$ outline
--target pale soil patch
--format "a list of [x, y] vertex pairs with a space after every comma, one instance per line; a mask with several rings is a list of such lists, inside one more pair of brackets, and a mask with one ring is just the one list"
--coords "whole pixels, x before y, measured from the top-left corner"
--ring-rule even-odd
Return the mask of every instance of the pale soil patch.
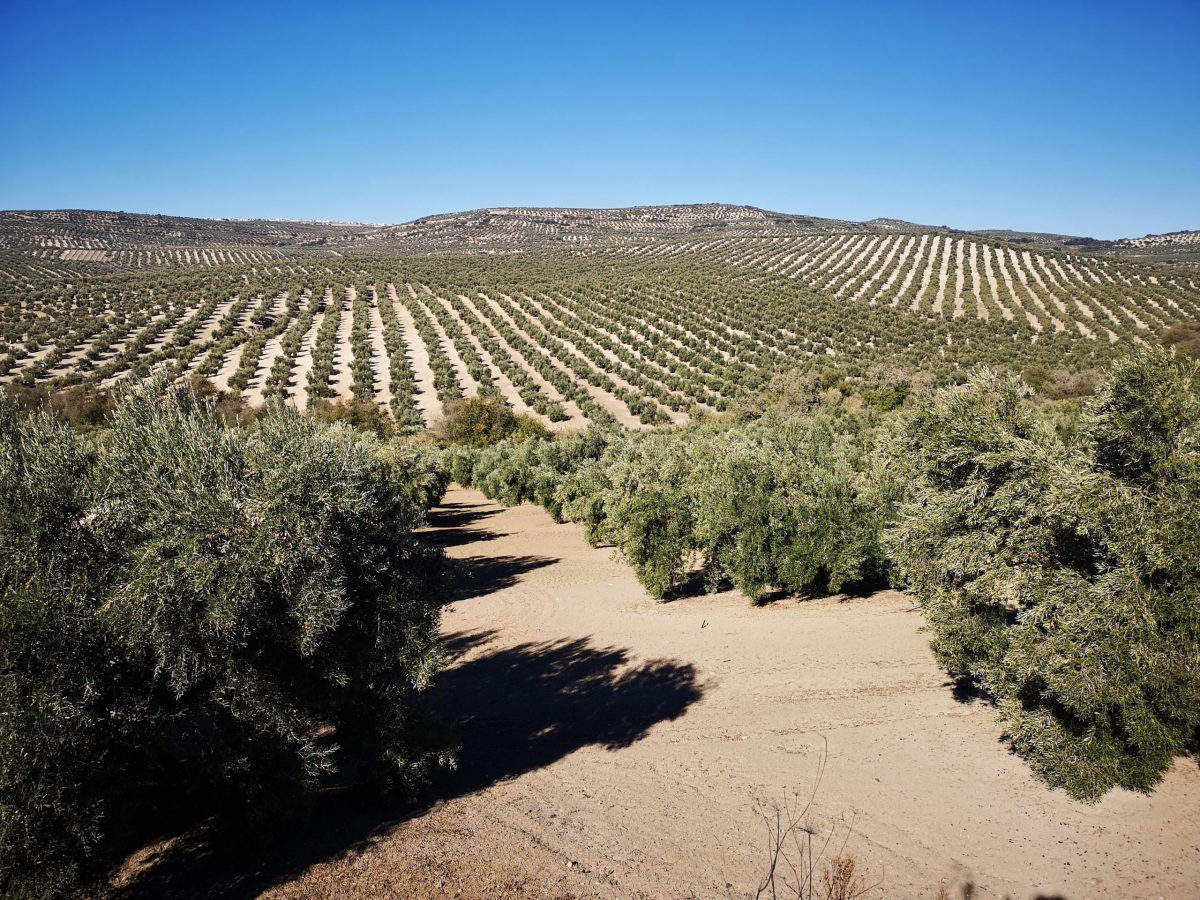
[[[244, 392], [245, 401], [248, 405], [257, 406], [263, 403], [263, 392], [265, 383], [276, 361], [283, 354], [282, 339], [285, 332], [268, 340], [264, 347], [255, 372], [250, 379]], [[314, 301], [310, 292], [306, 291], [300, 299], [300, 304], [297, 310], [297, 316], [301, 316]]]
[[850, 236], [834, 236], [820, 240], [809, 252], [800, 257], [805, 261], [788, 277], [809, 276], [830, 263], [835, 255], [846, 242], [850, 240]]
[[[59, 372], [67, 372], [75, 369], [80, 361], [85, 357], [92, 347], [96, 339], [108, 330], [104, 329], [89, 340], [78, 345], [66, 353], [54, 371]], [[20, 368], [15, 368], [10, 376], [15, 377], [24, 366], [20, 364]], [[50, 348], [44, 348], [48, 354]]]
[[[231, 353], [226, 353], [219, 371], [209, 379], [223, 391], [227, 388], [228, 380], [236, 369], [238, 359], [242, 351], [242, 346], [238, 345]], [[251, 317], [261, 301], [260, 297], [252, 297], [246, 307], [238, 315], [234, 323], [233, 333], [246, 328]], [[199, 367], [205, 356], [203, 351], [195, 357], [189, 367], [189, 372]]]
[[[890, 272], [895, 256], [905, 242], [903, 236], [888, 236], [879, 250], [882, 252], [883, 246], [888, 246], [888, 251], [886, 256], [880, 264], [876, 265], [879, 253], [873, 258], [870, 271], [873, 272], [864, 281], [852, 299], [857, 301], [862, 298], [873, 285], [886, 273]], [[875, 306], [875, 301], [871, 300], [869, 305]]]
[[[129, 374], [129, 370], [138, 360], [162, 347], [172, 334], [196, 309], [192, 308], [176, 314], [171, 325], [156, 339], [148, 343], [134, 359], [130, 360], [125, 369], [107, 378], [101, 380], [100, 387], [104, 389], [111, 388], [121, 381]], [[151, 319], [141, 331], [145, 330], [153, 325], [161, 322], [169, 314], [162, 312]], [[64, 367], [60, 364], [57, 370], [62, 371]]]
[[822, 261], [810, 274], [810, 282], [820, 286], [825, 289], [834, 278], [839, 270], [843, 269], [867, 240], [866, 236], [853, 235], [848, 237], [844, 244], [835, 245]]
[[1028, 297], [1032, 302], [1049, 320], [1056, 332], [1065, 331], [1065, 325], [1051, 313], [1042, 299], [1032, 288], [1029, 283], [1028, 274], [1024, 271], [1016, 250], [1009, 248], [1008, 253], [1017, 281], [1025, 290]]
[[[538, 313], [538, 318], [564, 326], [573, 330], [577, 330], [547, 309], [541, 301], [526, 294], [522, 294], [523, 298], [529, 301]], [[638, 396], [645, 397], [646, 392], [626, 380], [616, 372], [609, 371], [605, 373], [618, 387]], [[595, 347], [605, 359], [610, 360], [614, 366], [627, 368], [617, 354], [593, 341], [584, 332], [581, 336]], [[688, 414], [675, 412], [659, 403], [659, 408], [665, 412], [672, 425], [685, 425], [688, 420]], [[583, 359], [587, 359], [575, 342], [567, 338], [554, 335], [564, 346]]]
[[333, 363], [330, 385], [335, 399], [350, 399], [353, 395], [352, 385], [353, 381], [352, 365], [353, 353], [351, 345], [351, 333], [353, 324], [352, 303], [356, 296], [356, 289], [352, 286], [347, 286], [344, 292], [344, 297], [338, 300], [342, 305], [334, 342]]
[[[536, 309], [541, 319], [581, 332], [581, 336], [592, 344], [600, 354], [617, 366], [623, 368], [629, 368], [615, 353], [598, 343], [591, 340], [584, 329], [590, 326], [580, 322], [579, 327], [563, 320], [568, 317], [566, 313], [556, 314], [558, 307], [554, 311], [548, 310], [540, 298], [524, 295]], [[638, 396], [646, 396], [645, 392], [614, 371], [605, 372], [616, 385]], [[683, 412], [677, 412], [659, 404], [673, 425], [687, 424], [689, 416]], [[574, 341], [556, 336], [567, 347], [580, 356], [584, 356]], [[615, 342], [620, 343], [615, 337], [601, 330], [604, 335]], [[630, 351], [640, 357], [640, 353], [629, 346]], [[643, 373], [647, 377], [653, 379], [653, 374]], [[658, 367], [654, 366], [652, 371]]]
[[244, 344], [239, 344], [225, 355], [218, 370], [209, 380], [221, 391], [227, 391], [229, 387], [229, 381], [239, 365], [244, 348]]
[[[929, 235], [922, 234], [914, 254], [912, 262], [907, 267], [904, 278], [889, 304], [893, 308], [897, 307], [901, 298], [914, 280], [918, 267], [923, 256]], [[905, 255], [902, 259], [902, 264], [906, 260], [909, 252], [906, 247]]]
[[[1042, 292], [1054, 303], [1060, 313], [1068, 314], [1068, 309], [1058, 296], [1056, 291], [1050, 288], [1042, 278], [1042, 274], [1029, 251], [1023, 251], [1021, 256], [1024, 266], [1032, 276], [1034, 281]], [[1040, 262], [1044, 258], [1040, 256], [1036, 258]]]
[[[695, 374], [703, 379], [705, 372], [701, 367], [683, 358], [678, 351], [687, 350], [682, 341], [652, 323], [648, 317], [621, 323], [625, 329], [633, 335], [636, 344], [629, 344], [607, 328], [599, 327], [601, 333], [620, 343], [639, 359], [644, 360], [653, 372], [664, 376], [670, 371], [656, 360], [643, 352], [643, 348], [651, 345], [656, 341], [665, 341], [668, 347], [659, 342], [658, 347], [675, 361], [679, 368]], [[709, 353], [716, 352], [728, 361], [730, 354], [707, 343], [706, 347]], [[674, 324], [687, 336], [695, 338], [676, 321]], [[605, 315], [605, 310], [592, 307], [590, 312]], [[697, 402], [702, 409], [708, 409], [707, 404]], [[794, 335], [789, 335], [788, 339], [794, 339]], [[747, 367], [753, 367], [747, 363]]]
[[[634, 429], [643, 429], [649, 427], [632, 414], [624, 403], [608, 392], [579, 377], [561, 361], [557, 359], [535, 339], [498, 303], [493, 298], [488, 298], [488, 303], [514, 330], [518, 334], [541, 352], [551, 365], [589, 394], [595, 403], [610, 414], [624, 427]], [[504, 294], [498, 295], [505, 300], [512, 302], [510, 297]]]
[[243, 394], [246, 404], [250, 406], [260, 406], [263, 402], [263, 393], [264, 383], [272, 368], [274, 361], [282, 352], [281, 337], [277, 336], [269, 339], [263, 347], [263, 351], [256, 365], [256, 371], [251, 377]]
[[233, 305], [237, 303], [239, 297], [235, 296], [218, 305], [210, 317], [201, 325], [193, 339], [193, 343], [205, 344], [209, 342], [223, 319], [225, 319]]
[[944, 237], [942, 247], [942, 256], [938, 276], [938, 286], [932, 306], [932, 312], [938, 315], [942, 314], [949, 277], [949, 264], [955, 241]]
[[990, 247], [985, 244], [981, 245], [985, 276], [988, 283], [992, 301], [1000, 309], [1001, 315], [1006, 321], [1014, 321], [1014, 313], [999, 300], [999, 284], [992, 267], [992, 257]]
[[[107, 362], [124, 352], [127, 347], [141, 334], [161, 321], [166, 317], [167, 313], [161, 312], [151, 317], [145, 324], [138, 328], [130, 331], [119, 341], [111, 345], [111, 347], [97, 359], [97, 367], [103, 366]], [[102, 384], [109, 387], [125, 375], [127, 370], [119, 371], [109, 378], [103, 380]]]
[[146, 352], [151, 353], [163, 348], [172, 340], [179, 329], [196, 315], [200, 308], [199, 304], [187, 308], [181, 313], [173, 324], [169, 327], [156, 339], [147, 345]]
[[1044, 328], [1040, 319], [1023, 304], [1008, 269], [1003, 248], [995, 248], [995, 255], [1001, 278], [1003, 279], [1009, 297], [1021, 310], [1025, 315], [1031, 327], [1037, 332], [1041, 332]]
[[[925, 265], [922, 272], [920, 285], [910, 307], [910, 311], [917, 311], [920, 307], [922, 300], [928, 291], [932, 278], [942, 238], [935, 235], [930, 243], [929, 254], [925, 261]], [[919, 265], [923, 257], [919, 255], [915, 261], [915, 265]]]
[[372, 287], [370, 291], [368, 335], [368, 340], [371, 350], [371, 365], [374, 389], [375, 401], [386, 408], [390, 408], [392, 397], [388, 351], [384, 339], [384, 327], [378, 305], [380, 301], [378, 288]]
[[961, 318], [965, 313], [964, 303], [965, 299], [963, 291], [966, 273], [965, 242], [958, 239], [955, 243], [955, 285], [953, 297], [953, 318]]
[[[584, 428], [587, 424], [586, 418], [573, 400], [565, 398], [559, 390], [530, 365], [521, 352], [511, 345], [500, 331], [493, 326], [479, 303], [463, 294], [458, 296], [488, 327], [491, 335], [501, 347], [507, 351], [512, 359], [530, 378], [544, 395], [562, 405], [567, 418], [560, 422], [550, 423], [547, 427], [556, 432]], [[480, 299], [490, 304], [490, 300], [486, 296], [481, 294]]]
[[841, 284], [835, 293], [836, 297], [842, 297], [847, 286], [861, 271], [871, 268], [891, 237], [880, 238], [873, 235], [862, 247], [861, 251], [846, 263], [842, 270], [830, 282], [826, 289], [830, 289], [840, 280]]
[[408, 348], [408, 359], [413, 372], [416, 385], [414, 397], [415, 405], [422, 415], [427, 425], [441, 419], [444, 414], [443, 404], [437, 394], [428, 351], [421, 336], [417, 331], [415, 321], [411, 312], [405, 304], [401, 302], [392, 283], [388, 283], [386, 287], [388, 299], [392, 303], [398, 318], [403, 338]]
[[[245, 341], [235, 347], [225, 356], [221, 366], [212, 379], [213, 384], [220, 390], [224, 391], [229, 389], [229, 382], [232, 377], [239, 367], [246, 348]], [[253, 300], [239, 318], [238, 329], [248, 329], [250, 325], [250, 319], [261, 304], [258, 300]], [[267, 314], [273, 318], [280, 314], [286, 302], [286, 294], [281, 294], [273, 300]]]
[[439, 304], [461, 329], [470, 344], [491, 374], [493, 383], [503, 399], [509, 403], [517, 413], [528, 414], [546, 425], [550, 424], [547, 419], [528, 406], [521, 397], [516, 387], [508, 376], [504, 374], [496, 364], [491, 354], [474, 333], [468, 323], [464, 321], [450, 302], [444, 298], [437, 296], [431, 301]]
[[318, 333], [333, 296], [331, 288], [326, 288], [324, 296], [324, 305], [321, 311], [316, 313], [310, 328], [302, 338], [293, 366], [289, 374], [289, 382], [288, 397], [299, 410], [307, 410], [308, 396], [308, 380], [314, 364], [313, 353]]
[[402, 812], [377, 812], [374, 828], [322, 818], [306, 830], [308, 864], [259, 868], [249, 882], [277, 897], [491, 897], [716, 898], [751, 896], [764, 871], [764, 826], [754, 807], [809, 796], [826, 747], [825, 771], [809, 821], [820, 839], [836, 826], [878, 898], [933, 898], [939, 884], [975, 883], [977, 899], [1058, 895], [1073, 898], [1190, 897], [1200, 877], [1200, 769], [1182, 760], [1151, 797], [1116, 791], [1092, 807], [1041, 786], [1001, 741], [993, 711], [980, 701], [960, 702], [932, 656], [910, 598], [892, 591], [862, 599], [784, 600], [758, 609], [734, 593], [654, 603], [608, 549], [588, 549], [575, 525], [555, 525], [539, 507], [498, 508], [474, 491], [452, 489], [433, 519], [434, 533], [470, 574], [458, 599], [446, 608], [443, 628], [452, 659], [437, 688], [447, 714], [457, 719], [462, 743], [458, 771], [440, 779], [434, 793], [442, 801], [402, 822]]
[[58, 344], [49, 343], [36, 351], [20, 358], [7, 375], [0, 377], [0, 382], [13, 381], [23, 373], [26, 369], [34, 366], [54, 351]]
[[[978, 265], [978, 247], [974, 242], [970, 242], [969, 247], [971, 287], [976, 306], [976, 317], [984, 321], [990, 320], [990, 314], [983, 301], [981, 289], [981, 280]], [[961, 301], [956, 305], [961, 307]]]
[[479, 395], [479, 383], [470, 372], [453, 341], [445, 331], [430, 307], [436, 302], [431, 291], [426, 286], [421, 285], [421, 297], [417, 294], [411, 284], [405, 283], [414, 302], [421, 307], [420, 314], [426, 317], [454, 370], [465, 397]]

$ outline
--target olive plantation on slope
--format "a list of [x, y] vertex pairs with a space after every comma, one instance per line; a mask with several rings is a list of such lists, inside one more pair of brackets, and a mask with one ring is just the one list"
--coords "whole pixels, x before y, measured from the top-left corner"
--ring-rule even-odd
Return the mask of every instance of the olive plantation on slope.
[[201, 375], [253, 406], [277, 395], [305, 408], [326, 397], [374, 400], [407, 427], [433, 423], [461, 396], [493, 395], [557, 428], [607, 422], [632, 427], [684, 422], [717, 411], [790, 368], [893, 366], [955, 381], [973, 365], [1075, 371], [1097, 367], [1135, 345], [1156, 343], [1165, 330], [1200, 319], [1200, 272], [1185, 264], [1149, 264], [1114, 254], [1083, 255], [1051, 249], [1013, 233], [1011, 241], [887, 220], [853, 223], [715, 205], [601, 210], [494, 209], [431, 217], [400, 226], [213, 220], [82, 212], [0, 214], [0, 380], [30, 387], [109, 386], [162, 369], [176, 376]]

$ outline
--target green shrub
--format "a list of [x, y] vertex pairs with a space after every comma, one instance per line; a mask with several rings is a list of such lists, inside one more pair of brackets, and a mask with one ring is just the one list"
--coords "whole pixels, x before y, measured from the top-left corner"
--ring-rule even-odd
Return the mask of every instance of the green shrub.
[[934, 403], [911, 417], [894, 450], [912, 484], [897, 525], [887, 536], [894, 559], [925, 610], [938, 660], [953, 674], [973, 680], [994, 699], [1010, 739], [1040, 777], [1082, 799], [1095, 800], [1115, 785], [1148, 792], [1178, 755], [1196, 746], [1200, 725], [1200, 400], [1198, 365], [1159, 352], [1138, 354], [1115, 364], [1081, 417], [1078, 439], [1068, 444], [1034, 414], [1018, 381], [987, 374], [938, 395]]
[[442, 745], [413, 700], [440, 665], [437, 630], [442, 558], [413, 536], [446, 481], [417, 450], [384, 446], [343, 427], [327, 427], [278, 404], [247, 428], [227, 428], [213, 405], [161, 381], [118, 400], [109, 429], [93, 440], [42, 413], [23, 415], [0, 399], [0, 892], [32, 896], [61, 894], [104, 872], [116, 832], [143, 812], [135, 801], [151, 790], [200, 789], [262, 815], [314, 785], [335, 766], [334, 746], [320, 735], [331, 730], [339, 744], [367, 760], [381, 786], [414, 786], [442, 756]]
[[1186, 322], [1168, 328], [1162, 335], [1162, 343], [1168, 347], [1174, 347], [1179, 354], [1189, 356], [1194, 359], [1200, 359], [1200, 323]]
[[383, 407], [371, 400], [352, 398], [333, 401], [326, 399], [316, 401], [313, 411], [317, 420], [329, 424], [342, 422], [358, 430], [372, 434], [380, 438], [386, 438], [394, 434], [396, 430], [395, 422]]
[[501, 398], [493, 396], [475, 396], [453, 402], [448, 408], [446, 417], [441, 426], [442, 437], [449, 443], [478, 447], [496, 443], [507, 438], [518, 441], [530, 439], [547, 439], [550, 435], [547, 429], [530, 416], [516, 414]]

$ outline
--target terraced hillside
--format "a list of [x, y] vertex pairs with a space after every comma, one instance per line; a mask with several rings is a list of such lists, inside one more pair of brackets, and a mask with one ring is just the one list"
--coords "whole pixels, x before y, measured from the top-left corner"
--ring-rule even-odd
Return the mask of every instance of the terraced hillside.
[[304, 406], [335, 396], [375, 401], [414, 428], [438, 420], [448, 405], [466, 394], [494, 395], [560, 429], [596, 422], [636, 427], [675, 423], [722, 410], [790, 368], [902, 366], [945, 377], [979, 363], [1018, 368], [1033, 364], [1073, 370], [1095, 366], [1139, 342], [1150, 343], [1175, 324], [1200, 321], [1200, 271], [1120, 257], [1066, 252], [890, 220], [852, 224], [722, 205], [604, 210], [489, 210], [423, 219], [405, 226], [213, 221], [87, 213], [4, 213], [0, 224], [0, 381], [57, 387], [83, 383], [104, 387], [163, 368], [177, 376], [202, 375], [254, 405], [279, 396]]

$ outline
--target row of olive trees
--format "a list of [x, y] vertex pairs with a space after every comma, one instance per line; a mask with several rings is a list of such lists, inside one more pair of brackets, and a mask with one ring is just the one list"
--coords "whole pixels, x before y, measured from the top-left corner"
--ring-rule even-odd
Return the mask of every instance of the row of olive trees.
[[1115, 786], [1148, 791], [1178, 754], [1197, 749], [1200, 731], [1200, 366], [1167, 351], [1147, 351], [1116, 362], [1081, 408], [1034, 402], [1031, 389], [1018, 379], [981, 371], [964, 384], [907, 398], [898, 387], [859, 382], [860, 409], [839, 399], [851, 383], [839, 377], [783, 382], [765, 409], [748, 406], [753, 420], [646, 434], [593, 431], [553, 441], [531, 440], [447, 451], [452, 477], [506, 503], [538, 502], [556, 517], [581, 524], [589, 541], [616, 546], [652, 595], [661, 598], [697, 576], [711, 589], [730, 584], [756, 599], [772, 589], [812, 593], [886, 581], [909, 587], [923, 606], [941, 664], [992, 697], [1013, 744], [1046, 782], [1093, 800]]
[[103, 433], [83, 433], [42, 412], [26, 415], [0, 396], [0, 894], [32, 897], [65, 893], [102, 874], [121, 836], [146, 812], [146, 798], [197, 792], [243, 805], [250, 815], [265, 815], [314, 786], [349, 752], [384, 786], [416, 785], [445, 753], [445, 744], [415, 702], [440, 665], [437, 628], [443, 570], [441, 554], [420, 542], [414, 534], [446, 483], [430, 456], [400, 445], [388, 445], [273, 404], [246, 427], [227, 427], [216, 408], [188, 390], [158, 382], [119, 399]]

